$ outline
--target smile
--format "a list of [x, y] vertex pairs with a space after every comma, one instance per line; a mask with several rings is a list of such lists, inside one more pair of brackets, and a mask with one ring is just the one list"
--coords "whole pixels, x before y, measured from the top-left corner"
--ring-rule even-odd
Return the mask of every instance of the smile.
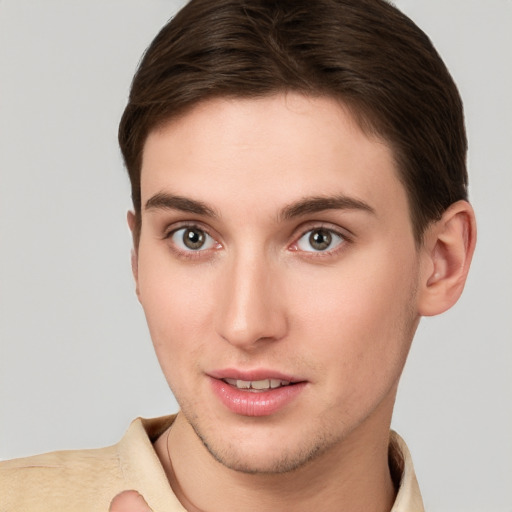
[[240, 390], [247, 390], [256, 392], [261, 391], [267, 391], [271, 389], [275, 389], [286, 386], [290, 385], [289, 381], [277, 379], [266, 379], [249, 381], [237, 379], [231, 379], [227, 378], [222, 380], [232, 386]]

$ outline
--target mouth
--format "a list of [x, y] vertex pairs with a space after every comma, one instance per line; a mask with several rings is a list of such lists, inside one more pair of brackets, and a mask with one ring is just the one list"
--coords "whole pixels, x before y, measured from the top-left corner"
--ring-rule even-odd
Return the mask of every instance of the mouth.
[[258, 380], [246, 380], [226, 378], [221, 380], [233, 387], [237, 388], [238, 390], [242, 390], [256, 392], [263, 392], [288, 386], [292, 385], [293, 383], [289, 381], [285, 380], [270, 378]]
[[235, 370], [223, 370], [210, 375], [213, 393], [227, 409], [239, 416], [268, 416], [285, 409], [297, 400], [307, 387], [307, 382], [278, 372], [260, 369], [246, 372]]

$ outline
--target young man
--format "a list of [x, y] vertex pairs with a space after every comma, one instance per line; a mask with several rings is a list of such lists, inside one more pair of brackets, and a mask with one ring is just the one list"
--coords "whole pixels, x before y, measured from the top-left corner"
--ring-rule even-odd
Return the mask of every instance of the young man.
[[176, 417], [134, 422], [120, 444], [103, 450], [56, 453], [2, 464], [0, 472], [3, 510], [108, 510], [202, 511], [293, 510], [396, 512], [424, 510], [406, 444], [389, 429], [397, 386], [420, 316], [440, 314], [454, 304], [462, 292], [475, 244], [475, 216], [467, 200], [466, 145], [461, 102], [453, 82], [427, 37], [406, 17], [382, 0], [319, 0], [314, 2], [251, 0], [196, 0], [187, 5], [157, 36], [140, 64], [120, 127], [120, 144], [131, 181], [134, 210], [127, 215], [134, 242], [132, 262], [138, 297], [144, 309], [158, 359], [181, 409]]

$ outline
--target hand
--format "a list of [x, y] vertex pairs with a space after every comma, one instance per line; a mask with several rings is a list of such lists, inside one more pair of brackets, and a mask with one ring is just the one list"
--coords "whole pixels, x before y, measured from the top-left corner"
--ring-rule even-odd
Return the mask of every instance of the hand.
[[153, 512], [142, 496], [136, 490], [128, 490], [122, 492], [115, 497], [112, 501], [109, 508], [109, 512]]

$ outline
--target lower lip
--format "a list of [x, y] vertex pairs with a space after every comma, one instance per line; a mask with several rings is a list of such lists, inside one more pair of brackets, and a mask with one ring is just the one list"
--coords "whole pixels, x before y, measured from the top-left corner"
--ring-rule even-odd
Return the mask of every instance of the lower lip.
[[224, 382], [223, 380], [212, 378], [211, 380], [213, 391], [223, 404], [230, 410], [236, 414], [250, 417], [267, 416], [277, 412], [282, 409], [292, 401], [304, 390], [306, 383], [303, 382], [264, 391], [256, 391], [241, 390]]

